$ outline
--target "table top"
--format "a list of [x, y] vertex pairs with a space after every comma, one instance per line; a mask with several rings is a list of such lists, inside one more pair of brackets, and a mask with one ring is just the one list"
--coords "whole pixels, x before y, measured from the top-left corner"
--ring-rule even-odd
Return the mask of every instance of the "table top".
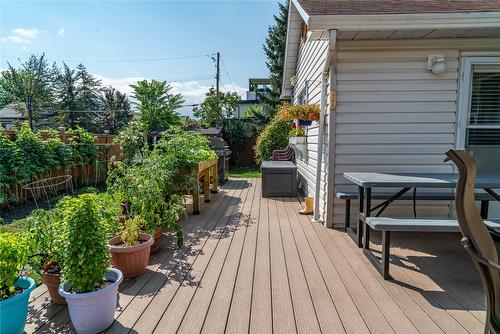
[[[345, 178], [359, 186], [366, 187], [381, 187], [436, 188], [454, 188], [458, 179], [458, 174], [454, 173], [384, 173], [362, 172], [347, 172], [343, 174]], [[476, 188], [500, 188], [500, 174], [478, 174], [476, 180]]]
[[287, 161], [263, 161], [261, 167], [261, 169], [297, 169], [297, 167], [293, 162]]

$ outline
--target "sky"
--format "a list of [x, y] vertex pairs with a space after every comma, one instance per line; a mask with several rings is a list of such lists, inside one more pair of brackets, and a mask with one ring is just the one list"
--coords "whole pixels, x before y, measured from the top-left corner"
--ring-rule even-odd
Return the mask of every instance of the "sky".
[[[172, 84], [173, 91], [182, 93], [187, 104], [200, 103], [208, 89], [215, 84], [215, 64], [212, 58], [216, 52], [221, 52], [221, 90], [235, 91], [243, 96], [248, 87], [248, 79], [252, 77], [268, 77], [268, 71], [265, 64], [265, 56], [262, 46], [267, 35], [268, 26], [273, 24], [273, 15], [279, 11], [277, 1], [113, 1], [10, 1], [0, 0], [0, 69], [7, 68], [7, 61], [16, 66], [30, 55], [45, 53], [48, 60], [62, 65], [63, 60], [72, 68], [82, 62], [105, 85], [110, 85], [126, 93], [131, 94], [130, 84], [142, 79], [166, 80]], [[190, 114], [190, 108], [182, 108], [181, 114]]]

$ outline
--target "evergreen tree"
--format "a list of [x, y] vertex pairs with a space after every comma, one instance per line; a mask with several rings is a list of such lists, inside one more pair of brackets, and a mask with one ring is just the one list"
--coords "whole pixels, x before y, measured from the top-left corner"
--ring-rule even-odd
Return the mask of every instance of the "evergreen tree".
[[76, 111], [78, 110], [78, 75], [75, 70], [70, 69], [66, 63], [63, 63], [63, 69], [57, 71], [55, 83], [55, 89], [57, 100], [56, 105], [57, 113], [59, 117], [59, 122], [66, 127], [72, 128], [76, 126], [78, 116]]
[[101, 116], [103, 120], [104, 130], [109, 130], [111, 134], [116, 134], [120, 130], [132, 119], [133, 115], [127, 95], [111, 87], [103, 89], [100, 99], [101, 105]]
[[77, 75], [79, 80], [78, 91], [78, 106], [79, 112], [78, 119], [79, 125], [86, 129], [88, 131], [97, 131], [99, 124], [99, 113], [100, 101], [101, 81], [97, 79], [89, 73], [83, 64], [79, 64], [77, 67]]
[[274, 16], [275, 24], [268, 27], [268, 35], [263, 46], [267, 59], [266, 64], [270, 73], [271, 85], [264, 99], [267, 106], [271, 108], [272, 112], [275, 113], [277, 107], [280, 103], [280, 97], [283, 79], [284, 61], [285, 57], [286, 39], [288, 15], [289, 1], [285, 3], [279, 3], [279, 14]]

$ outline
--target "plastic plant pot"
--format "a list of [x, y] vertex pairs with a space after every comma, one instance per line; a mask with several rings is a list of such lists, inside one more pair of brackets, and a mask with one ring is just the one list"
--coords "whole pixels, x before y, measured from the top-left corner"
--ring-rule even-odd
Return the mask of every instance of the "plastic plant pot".
[[109, 327], [114, 322], [114, 316], [117, 305], [117, 298], [118, 288], [123, 279], [123, 275], [120, 270], [113, 268], [109, 268], [105, 275], [106, 280], [114, 282], [106, 287], [93, 292], [77, 294], [69, 292], [70, 288], [67, 282], [62, 283], [59, 289], [59, 294], [66, 299], [68, 306], [70, 317], [73, 325], [77, 333], [82, 334], [94, 334], [102, 331]]
[[121, 246], [121, 237], [117, 236], [110, 239], [108, 243], [112, 258], [111, 258], [113, 266], [118, 269], [123, 273], [124, 278], [131, 278], [139, 276], [145, 272], [149, 261], [151, 247], [155, 240], [149, 235], [141, 232], [139, 239], [143, 242], [133, 246]]
[[35, 283], [34, 280], [28, 277], [20, 277], [15, 284], [16, 287], [25, 289], [22, 293], [10, 298], [4, 300], [0, 302], [0, 333], [17, 334], [23, 333], [27, 317], [29, 296], [32, 291], [35, 287]]

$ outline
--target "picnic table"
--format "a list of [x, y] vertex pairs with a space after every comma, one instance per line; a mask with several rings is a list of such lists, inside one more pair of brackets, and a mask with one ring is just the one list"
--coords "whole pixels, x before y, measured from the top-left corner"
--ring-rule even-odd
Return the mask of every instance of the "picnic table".
[[[366, 223], [366, 219], [371, 216], [373, 210], [380, 209], [376, 216], [379, 216], [388, 206], [388, 205], [412, 189], [414, 198], [418, 188], [451, 189], [455, 188], [459, 175], [455, 173], [386, 173], [364, 172], [347, 172], [343, 174], [345, 178], [358, 186], [358, 218], [357, 229], [354, 231], [349, 228], [350, 232], [354, 232], [358, 247], [369, 248], [370, 232], [370, 228]], [[478, 174], [476, 180], [476, 189], [482, 189], [491, 196], [493, 200], [500, 201], [500, 195], [492, 189], [500, 188], [500, 174]], [[396, 192], [376, 207], [372, 207], [372, 188], [399, 188], [400, 190]], [[487, 218], [487, 205], [482, 205], [482, 212], [483, 218]], [[414, 213], [416, 204], [414, 199]], [[484, 202], [488, 203], [488, 199]]]

